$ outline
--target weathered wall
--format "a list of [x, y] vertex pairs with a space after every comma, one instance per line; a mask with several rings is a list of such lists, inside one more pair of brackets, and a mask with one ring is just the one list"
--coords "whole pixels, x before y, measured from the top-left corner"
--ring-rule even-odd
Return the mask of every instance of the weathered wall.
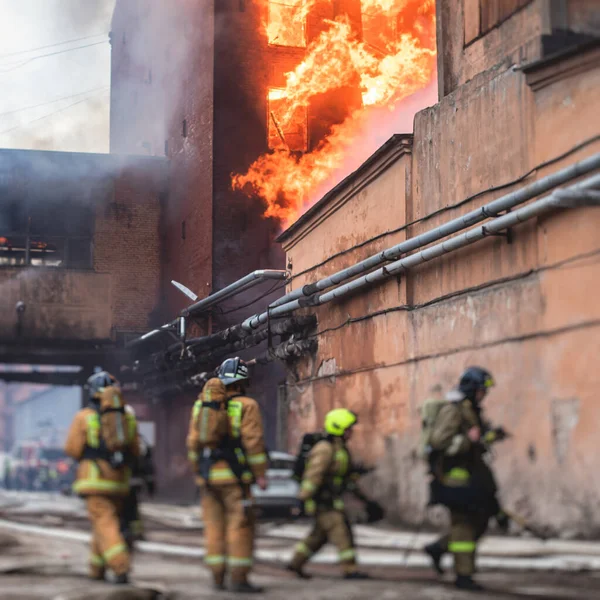
[[188, 299], [170, 284], [171, 279], [182, 282], [202, 297], [212, 292], [213, 172], [213, 130], [214, 8], [212, 0], [187, 0], [177, 3], [177, 10], [170, 4], [153, 0], [145, 3], [117, 2], [112, 24], [111, 152], [128, 153], [143, 147], [147, 153], [170, 158], [170, 173], [162, 223], [162, 309], [164, 321], [170, 318], [189, 303]]
[[[166, 173], [164, 160], [155, 158], [31, 151], [4, 151], [0, 158], [7, 173], [20, 172], [25, 174], [27, 185], [21, 190], [18, 176], [12, 179], [8, 176], [1, 194], [26, 199], [34, 211], [41, 210], [45, 218], [61, 220], [61, 214], [43, 212], [44, 201], [55, 203], [61, 198], [90, 207], [92, 246], [92, 268], [80, 269], [31, 266], [27, 267], [1, 266], [0, 271], [0, 284], [2, 291], [0, 318], [0, 338], [14, 342], [17, 331], [16, 303], [20, 300], [26, 304], [20, 334], [25, 339], [42, 339], [49, 343], [65, 340], [79, 340], [83, 342], [115, 341], [117, 333], [146, 331], [151, 323], [159, 300], [161, 195], [164, 190]], [[67, 204], [61, 210], [69, 211]]]
[[548, 54], [585, 40], [588, 35], [600, 35], [599, 15], [593, 0], [467, 0], [437, 0], [439, 94], [441, 98], [476, 76], [494, 67], [505, 69], [515, 64], [537, 60]]
[[111, 281], [111, 316], [112, 338], [118, 332], [143, 332], [162, 323], [159, 312], [162, 246], [161, 231], [162, 207], [161, 203], [166, 185], [166, 166], [164, 160], [147, 157], [137, 160], [125, 159], [121, 162], [108, 189], [108, 196], [96, 205], [96, 218], [94, 240], [94, 268], [97, 273], [109, 273]]
[[[294, 449], [301, 433], [321, 425], [324, 414], [335, 406], [345, 405], [359, 413], [360, 425], [352, 445], [359, 457], [379, 463], [376, 490], [397, 518], [415, 522], [422, 518], [426, 495], [425, 472], [414, 455], [420, 426], [418, 408], [436, 383], [448, 390], [468, 364], [481, 364], [493, 371], [498, 384], [485, 403], [489, 418], [511, 430], [515, 437], [499, 446], [495, 465], [506, 504], [545, 524], [591, 534], [600, 524], [592, 503], [598, 489], [589, 474], [597, 468], [592, 445], [598, 434], [594, 357], [599, 344], [600, 311], [593, 292], [600, 273], [598, 259], [599, 209], [587, 208], [559, 211], [516, 227], [510, 244], [503, 238], [492, 238], [421, 266], [402, 278], [318, 309], [319, 350], [316, 356], [298, 365], [300, 382], [288, 384], [289, 421], [288, 444]], [[531, 169], [600, 134], [594, 99], [600, 86], [600, 63], [596, 49], [524, 72], [498, 69], [482, 73], [416, 117], [411, 169], [400, 160], [339, 209], [328, 215], [326, 206], [285, 243], [296, 272], [321, 262], [340, 249], [351, 250], [294, 281], [293, 288], [364, 258], [363, 249], [351, 249], [374, 222], [375, 232], [392, 231], [407, 222], [419, 221], [400, 234], [411, 237], [469, 211], [509, 191], [600, 150], [597, 140], [532, 174], [523, 182], [517, 181]], [[409, 181], [409, 193], [389, 193], [388, 180]], [[368, 207], [368, 219], [356, 218], [355, 206]], [[488, 189], [518, 180], [501, 191]], [[394, 236], [387, 236], [382, 247], [392, 246]], [[393, 201], [405, 202], [405, 210], [398, 209]]]

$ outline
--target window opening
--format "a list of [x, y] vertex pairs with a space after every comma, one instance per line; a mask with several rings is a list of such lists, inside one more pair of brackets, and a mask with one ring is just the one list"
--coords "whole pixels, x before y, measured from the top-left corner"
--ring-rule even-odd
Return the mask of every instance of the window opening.
[[307, 7], [306, 0], [269, 0], [268, 5], [268, 15], [267, 32], [269, 44], [274, 45], [297, 47], [306, 47], [306, 25]]
[[291, 151], [304, 152], [308, 151], [308, 108], [300, 106], [290, 113], [290, 102], [285, 96], [285, 90], [278, 88], [271, 88], [268, 93], [267, 109], [268, 129], [268, 145], [270, 149], [286, 148]]

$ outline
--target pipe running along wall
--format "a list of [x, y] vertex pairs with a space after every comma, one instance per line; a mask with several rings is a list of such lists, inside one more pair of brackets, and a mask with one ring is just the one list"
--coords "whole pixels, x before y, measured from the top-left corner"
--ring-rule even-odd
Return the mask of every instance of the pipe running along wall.
[[[270, 305], [271, 309], [287, 304], [299, 299], [306, 298], [356, 276], [371, 270], [383, 263], [397, 259], [402, 255], [434, 242], [514, 207], [567, 182], [600, 168], [600, 153], [576, 163], [534, 182], [527, 186], [504, 196], [434, 229], [404, 241], [397, 245], [318, 281], [294, 290], [275, 301]], [[272, 309], [271, 316], [276, 315]]]
[[[304, 307], [321, 305], [367, 286], [384, 280], [423, 263], [471, 244], [488, 236], [496, 234], [527, 220], [557, 208], [575, 206], [581, 204], [600, 204], [600, 194], [588, 192], [600, 187], [600, 173], [567, 188], [559, 188], [547, 196], [517, 210], [491, 220], [485, 224], [419, 252], [403, 258], [325, 293], [313, 297], [308, 300], [295, 300], [275, 307], [266, 312], [246, 319], [242, 324], [242, 328], [247, 331], [252, 331], [271, 318], [279, 317]], [[597, 160], [600, 167], [600, 153], [587, 161]], [[413, 239], [425, 238], [426, 234]], [[509, 195], [494, 202], [500, 202]], [[443, 226], [436, 230], [442, 230]], [[327, 279], [333, 279], [334, 275]]]
[[248, 289], [266, 280], [285, 280], [289, 275], [288, 271], [276, 270], [256, 270], [235, 282], [184, 309], [181, 313], [181, 316], [186, 317], [205, 310], [219, 302]]

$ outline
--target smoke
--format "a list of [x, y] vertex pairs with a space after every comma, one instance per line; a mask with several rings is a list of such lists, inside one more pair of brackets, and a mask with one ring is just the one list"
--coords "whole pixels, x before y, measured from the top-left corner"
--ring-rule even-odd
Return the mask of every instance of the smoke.
[[[115, 61], [115, 73], [111, 90], [114, 112], [122, 126], [113, 124], [111, 151], [125, 154], [172, 155], [187, 150], [194, 151], [192, 140], [204, 135], [196, 129], [203, 127], [199, 120], [210, 122], [208, 95], [212, 98], [212, 72], [213, 14], [212, 1], [190, 0], [174, 3], [157, 0], [146, 0], [142, 3], [117, 0], [112, 26], [112, 42]], [[190, 119], [200, 115], [201, 119]]]
[[110, 49], [108, 34], [115, 0], [0, 0], [0, 130], [0, 146], [10, 148], [56, 150], [86, 152], [108, 152], [110, 63]]
[[358, 126], [357, 138], [360, 139], [360, 143], [353, 146], [352, 151], [345, 154], [343, 160], [335, 171], [323, 184], [319, 186], [311, 196], [307, 204], [311, 206], [348, 175], [354, 171], [395, 133], [412, 133], [415, 114], [427, 107], [434, 105], [437, 101], [437, 82], [435, 78], [427, 87], [402, 101], [391, 110], [386, 107], [374, 109], [365, 114]]

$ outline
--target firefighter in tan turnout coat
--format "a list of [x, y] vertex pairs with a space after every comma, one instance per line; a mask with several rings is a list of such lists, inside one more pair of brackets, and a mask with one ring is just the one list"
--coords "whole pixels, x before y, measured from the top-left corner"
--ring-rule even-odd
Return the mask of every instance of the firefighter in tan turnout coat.
[[256, 482], [260, 488], [266, 489], [267, 455], [265, 449], [261, 413], [256, 401], [244, 395], [244, 386], [248, 379], [248, 367], [238, 358], [226, 360], [219, 369], [218, 377], [208, 380], [193, 409], [187, 441], [188, 455], [198, 473], [197, 481], [202, 491], [202, 508], [205, 527], [205, 562], [212, 572], [215, 589], [224, 589], [226, 570], [230, 573], [231, 591], [245, 593], [260, 593], [262, 589], [251, 584], [248, 579], [252, 564], [255, 525], [249, 484]]
[[120, 515], [124, 499], [129, 494], [130, 460], [139, 454], [136, 417], [126, 412], [117, 381], [107, 371], [91, 375], [87, 382], [90, 400], [89, 406], [79, 411], [72, 422], [65, 446], [65, 453], [79, 462], [76, 480], [73, 487], [74, 491], [85, 499], [92, 528], [90, 575], [93, 579], [104, 579], [106, 569], [110, 568], [115, 574], [117, 583], [127, 583], [130, 566], [130, 558], [127, 546], [120, 532]]

